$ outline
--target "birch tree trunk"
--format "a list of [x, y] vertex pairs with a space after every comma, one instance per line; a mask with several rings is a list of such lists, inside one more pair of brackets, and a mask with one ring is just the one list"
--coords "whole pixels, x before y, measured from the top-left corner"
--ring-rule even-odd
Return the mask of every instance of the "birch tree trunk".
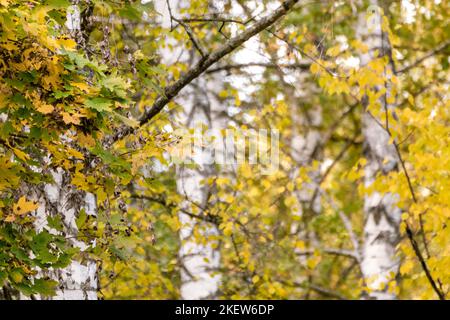
[[[288, 101], [290, 105], [292, 126], [291, 156], [294, 161], [296, 170], [292, 175], [292, 180], [297, 179], [301, 167], [311, 168], [313, 161], [321, 161], [322, 140], [322, 136], [318, 128], [322, 123], [322, 109], [320, 105], [316, 105], [309, 110], [301, 110], [302, 106], [298, 104], [300, 97], [296, 97], [295, 101]], [[305, 242], [307, 246], [314, 247], [317, 243], [316, 233], [308, 228], [312, 217], [319, 215], [322, 212], [320, 186], [320, 167], [316, 170], [310, 170], [309, 175], [310, 181], [303, 184], [299, 190], [294, 190], [297, 199], [301, 205], [297, 212], [292, 212], [293, 215], [301, 217], [300, 222], [294, 222], [291, 226], [291, 234]], [[306, 281], [311, 282], [313, 277], [309, 276], [300, 275], [297, 280], [301, 283]], [[301, 265], [306, 265], [307, 261], [307, 256], [300, 255], [298, 258]], [[310, 291], [307, 289], [303, 299], [308, 300], [310, 296]], [[295, 93], [292, 89], [289, 97], [295, 97]], [[300, 132], [300, 128], [307, 128], [304, 133]], [[303, 93], [306, 88], [299, 88], [299, 91]], [[300, 253], [300, 249], [296, 248], [295, 251]]]
[[[47, 218], [60, 215], [62, 221], [64, 226], [64, 235], [73, 246], [80, 248], [81, 253], [91, 244], [77, 240], [77, 235], [78, 231], [76, 223], [76, 219], [79, 212], [84, 209], [87, 215], [96, 215], [96, 200], [94, 195], [80, 191], [70, 184], [70, 176], [60, 168], [50, 171], [55, 183], [45, 185], [43, 189], [37, 189], [33, 190], [34, 196], [39, 201], [39, 207], [35, 213], [36, 220], [35, 225], [38, 231], [45, 229], [52, 233], [58, 232], [50, 228], [47, 224]], [[51, 299], [60, 300], [96, 300], [98, 284], [96, 262], [86, 257], [83, 261], [72, 261], [66, 268], [55, 270], [40, 271], [41, 275], [50, 277], [58, 282], [58, 287], [56, 291], [56, 295]]]
[[[70, 184], [70, 174], [61, 168], [57, 168], [45, 173], [50, 173], [53, 178], [53, 183], [47, 184], [41, 189], [28, 190], [39, 203], [39, 207], [35, 213], [36, 220], [35, 225], [37, 230], [40, 231], [45, 228], [52, 233], [58, 232], [48, 226], [46, 218], [59, 215], [64, 226], [63, 233], [72, 246], [79, 248], [81, 252], [87, 249], [93, 243], [86, 243], [77, 239], [78, 231], [76, 219], [81, 209], [85, 210], [86, 214], [95, 216], [97, 209], [95, 195], [78, 190], [74, 186]], [[60, 300], [96, 300], [98, 287], [97, 268], [96, 262], [87, 257], [83, 257], [82, 261], [72, 261], [66, 268], [55, 270], [40, 270], [41, 275], [50, 277], [58, 282], [58, 286], [55, 296], [51, 299]], [[79, 1], [73, 1], [73, 5], [68, 8], [66, 26], [80, 45], [86, 45], [80, 43], [81, 13], [77, 5]], [[40, 299], [44, 299], [44, 297], [34, 297]]]
[[[399, 269], [399, 261], [396, 256], [396, 249], [399, 239], [399, 226], [401, 218], [401, 210], [396, 206], [397, 194], [375, 192], [365, 196], [364, 203], [365, 222], [363, 234], [363, 240], [361, 269], [369, 290], [368, 299], [395, 299], [396, 295], [392, 291], [388, 291], [387, 285], [390, 281], [394, 281]], [[399, 162], [395, 147], [390, 141], [390, 135], [382, 125], [383, 121], [376, 118], [366, 110], [363, 115], [364, 154], [367, 161], [364, 171], [365, 175], [364, 182], [366, 187], [370, 186], [374, 181], [377, 175], [386, 175], [397, 169]], [[367, 11], [359, 15], [357, 35], [369, 48], [368, 53], [360, 56], [362, 66], [366, 65], [373, 59], [376, 49], [380, 52], [380, 57], [390, 53], [390, 45], [382, 29], [382, 18], [378, 6], [378, 1], [371, 0]], [[389, 79], [386, 88], [388, 92], [379, 101], [382, 113], [394, 107], [388, 104], [385, 97], [389, 94]], [[369, 105], [366, 97], [363, 102], [365, 109]], [[388, 64], [388, 68], [392, 68], [392, 65]], [[389, 74], [388, 69], [384, 74]]]
[[[197, 145], [194, 150], [194, 154], [191, 160], [196, 167], [180, 165], [177, 169], [177, 191], [186, 198], [181, 205], [182, 211], [178, 214], [182, 226], [180, 233], [181, 246], [179, 252], [179, 256], [182, 264], [181, 277], [182, 284], [180, 290], [181, 298], [187, 300], [210, 299], [216, 298], [220, 280], [220, 276], [214, 272], [218, 269], [220, 262], [220, 253], [218, 249], [211, 246], [206, 239], [217, 234], [217, 225], [191, 217], [185, 212], [191, 212], [193, 207], [198, 209], [198, 216], [205, 217], [205, 210], [207, 205], [209, 192], [208, 188], [202, 185], [202, 181], [214, 173], [210, 151]], [[177, 101], [183, 108], [176, 120], [185, 128], [195, 130], [203, 125], [215, 129], [223, 127], [219, 117], [221, 113], [220, 104], [214, 97], [209, 96], [209, 92], [218, 91], [216, 87], [221, 85], [221, 81], [198, 79], [192, 83], [190, 87], [184, 90], [185, 99]], [[179, 9], [189, 3], [184, 1], [158, 0], [155, 3], [156, 10], [162, 14], [162, 26], [169, 29], [171, 25], [170, 14], [176, 16]], [[193, 63], [195, 58], [195, 50], [183, 55], [188, 62]], [[170, 57], [180, 56], [172, 51], [162, 52], [163, 59], [170, 59]], [[201, 135], [200, 129], [195, 133]], [[171, 61], [164, 61], [169, 65]], [[198, 239], [199, 235], [205, 239]]]
[[[212, 299], [216, 297], [221, 276], [213, 274], [220, 264], [220, 253], [218, 249], [213, 249], [211, 244], [195, 237], [197, 232], [206, 239], [218, 233], [216, 225], [193, 218], [180, 211], [179, 217], [183, 227], [180, 231], [181, 246], [179, 254], [183, 265], [181, 276], [182, 281], [181, 294], [182, 299]], [[208, 188], [202, 185], [202, 181], [213, 174], [213, 170], [209, 163], [211, 163], [211, 154], [199, 146], [195, 146], [193, 160], [198, 167], [194, 169], [184, 166], [180, 166], [177, 171], [177, 184], [178, 192], [187, 198], [181, 206], [189, 212], [193, 206], [198, 208], [198, 216], [206, 217], [205, 210], [208, 204]], [[211, 104], [201, 97], [202, 93], [194, 89], [192, 93], [192, 102], [182, 101], [186, 113], [180, 116], [180, 121], [188, 128], [193, 129], [197, 128], [197, 134], [202, 134], [198, 128], [202, 124], [207, 124], [210, 129], [216, 124], [210, 111]], [[199, 88], [206, 84], [197, 83]]]

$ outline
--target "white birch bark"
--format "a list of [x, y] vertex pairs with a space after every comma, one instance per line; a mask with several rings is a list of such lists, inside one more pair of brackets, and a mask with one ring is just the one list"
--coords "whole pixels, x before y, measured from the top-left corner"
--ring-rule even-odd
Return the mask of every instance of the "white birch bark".
[[[91, 245], [77, 239], [78, 230], [76, 224], [76, 218], [80, 210], [84, 209], [87, 215], [96, 215], [96, 200], [94, 195], [77, 190], [74, 186], [70, 184], [70, 178], [68, 174], [59, 168], [50, 172], [54, 180], [53, 184], [46, 184], [42, 190], [37, 189], [33, 190], [34, 196], [38, 201], [39, 207], [34, 214], [36, 218], [35, 225], [38, 232], [45, 228], [51, 233], [58, 232], [48, 227], [47, 222], [47, 217], [58, 215], [60, 216], [64, 226], [64, 235], [73, 246], [80, 248], [81, 252]], [[58, 286], [55, 296], [51, 299], [60, 300], [93, 300], [97, 299], [97, 267], [95, 261], [88, 259], [84, 259], [84, 261], [72, 261], [66, 268], [54, 270], [42, 270], [39, 272], [40, 276], [48, 276], [58, 282]], [[39, 299], [45, 299], [42, 297], [35, 297]]]
[[[198, 220], [180, 212], [179, 218], [183, 226], [180, 232], [180, 237], [182, 242], [179, 254], [184, 267], [181, 274], [182, 279], [181, 292], [182, 299], [207, 299], [215, 298], [217, 293], [220, 280], [220, 276], [213, 273], [220, 265], [220, 251], [212, 248], [210, 243], [199, 243], [199, 239], [195, 239], [193, 233], [194, 229], [201, 230], [202, 236], [207, 237], [217, 234], [217, 229], [215, 225]], [[208, 200], [207, 195], [208, 191], [207, 187], [202, 186], [202, 180], [205, 179], [213, 173], [210, 165], [211, 159], [210, 153], [200, 148], [196, 148], [193, 160], [198, 167], [194, 169], [180, 166], [177, 172], [177, 183], [178, 191], [187, 198], [182, 206], [189, 212], [193, 206], [201, 206], [198, 215], [204, 216], [203, 212], [207, 205]], [[187, 101], [183, 101], [183, 105], [185, 113], [180, 116], [180, 121], [188, 128], [195, 128], [202, 124], [207, 124], [210, 128], [217, 124], [215, 120], [207, 108], [207, 104], [200, 98], [201, 92], [192, 91], [192, 102]]]
[[[396, 194], [375, 192], [365, 196], [364, 203], [365, 222], [363, 234], [363, 240], [361, 269], [369, 290], [368, 299], [395, 299], [397, 295], [387, 290], [388, 283], [394, 279], [398, 272], [399, 262], [396, 256], [396, 246], [399, 240], [399, 225], [401, 218], [401, 210], [396, 206], [397, 198]], [[365, 174], [365, 187], [370, 186], [378, 174], [387, 174], [391, 171], [397, 170], [398, 164], [398, 157], [394, 145], [389, 142], [389, 134], [382, 126], [383, 121], [376, 119], [366, 111], [363, 115], [364, 152], [367, 162], [364, 170]], [[381, 27], [381, 17], [378, 6], [378, 1], [371, 0], [370, 5], [366, 12], [360, 14], [358, 23], [357, 36], [369, 47], [369, 52], [360, 56], [361, 65], [366, 65], [373, 57], [374, 50], [385, 51], [391, 50]], [[380, 101], [383, 114], [386, 109], [392, 109], [383, 97]]]

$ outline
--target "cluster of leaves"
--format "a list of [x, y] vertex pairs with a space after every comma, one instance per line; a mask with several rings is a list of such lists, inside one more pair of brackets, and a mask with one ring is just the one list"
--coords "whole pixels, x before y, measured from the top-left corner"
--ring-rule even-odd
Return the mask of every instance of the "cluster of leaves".
[[[101, 141], [122, 125], [134, 126], [135, 122], [124, 113], [135, 104], [130, 98], [134, 91], [132, 86], [139, 81], [124, 78], [125, 71], [109, 67], [99, 54], [89, 53], [80, 37], [85, 37], [84, 32], [74, 37], [64, 25], [70, 3], [66, 1], [46, 1], [42, 2], [2, 1], [0, 8], [0, 27], [1, 31], [0, 48], [1, 63], [0, 78], [1, 103], [0, 146], [2, 155], [0, 161], [0, 190], [1, 194], [0, 237], [1, 254], [0, 265], [1, 283], [11, 285], [27, 295], [37, 293], [47, 295], [54, 294], [55, 281], [38, 275], [36, 267], [45, 270], [65, 267], [79, 250], [69, 238], [75, 236], [89, 245], [91, 240], [99, 240], [91, 253], [91, 257], [101, 259], [106, 247], [107, 256], [123, 257], [121, 250], [129, 239], [122, 238], [134, 230], [127, 225], [123, 210], [117, 210], [117, 214], [110, 214], [121, 202], [121, 189], [128, 185], [138, 170], [136, 166], [145, 161], [117, 156], [117, 152], [104, 149]], [[96, 199], [99, 214], [94, 218], [81, 209], [76, 212], [79, 234], [71, 235], [63, 224], [65, 211], [70, 209], [70, 205], [51, 211], [45, 200], [45, 186], [54, 184], [52, 172], [63, 169], [64, 178], [80, 192], [93, 194]], [[115, 8], [124, 17], [133, 16], [132, 3], [127, 3]], [[136, 65], [144, 72], [149, 59], [142, 59]], [[106, 9], [99, 4], [94, 3], [96, 13]], [[44, 222], [36, 222], [44, 215]]]
[[[193, 238], [201, 245], [209, 243], [221, 253], [221, 265], [217, 272], [222, 278], [220, 293], [227, 298], [312, 298], [316, 297], [357, 298], [369, 290], [360, 271], [358, 258], [361, 248], [364, 221], [363, 198], [373, 192], [398, 194], [404, 220], [412, 229], [432, 275], [444, 293], [448, 290], [448, 276], [444, 269], [448, 266], [448, 205], [444, 197], [447, 186], [445, 152], [447, 143], [448, 99], [445, 94], [448, 90], [448, 74], [447, 47], [422, 64], [420, 58], [447, 40], [449, 34], [442, 27], [446, 22], [447, 4], [435, 5], [425, 1], [419, 5], [430, 10], [429, 15], [419, 13], [414, 24], [404, 24], [399, 4], [386, 4], [382, 28], [392, 46], [391, 55], [379, 55], [367, 65], [348, 65], [344, 61], [367, 54], [368, 47], [354, 34], [358, 16], [351, 4], [312, 5], [303, 11], [293, 12], [285, 21], [286, 31], [261, 33], [260, 37], [264, 42], [264, 51], [278, 67], [265, 69], [256, 80], [249, 81], [255, 90], [242, 90], [242, 85], [234, 85], [234, 78], [216, 93], [224, 104], [234, 106], [232, 127], [240, 129], [269, 127], [281, 131], [281, 170], [267, 176], [256, 166], [243, 165], [236, 170], [205, 179], [204, 186], [213, 191], [203, 212], [199, 212], [197, 203], [191, 206], [190, 213], [205, 221], [196, 225]], [[370, 188], [363, 187], [364, 167], [368, 160], [363, 158], [361, 120], [363, 111], [372, 114], [392, 137], [391, 143], [396, 143], [405, 168], [385, 175], [380, 174]], [[401, 226], [402, 238], [398, 254], [402, 262], [401, 281], [389, 283], [389, 288], [404, 298], [435, 298], [436, 295], [406, 234], [404, 222]], [[307, 137], [311, 132], [320, 134], [321, 138], [317, 153], [305, 163], [293, 158], [292, 141], [297, 133]], [[311, 177], [317, 176], [319, 171], [321, 214], [313, 211], [311, 202], [299, 200], [298, 192], [311, 187]], [[223, 63], [225, 72], [230, 72], [244, 83], [251, 72], [244, 69], [225, 67], [236, 63], [231, 59]], [[293, 72], [282, 65], [301, 64], [306, 57], [311, 61], [310, 75]], [[304, 119], [309, 119], [319, 104], [323, 120], [319, 125], [306, 121], [302, 123], [295, 122], [295, 114]], [[204, 39], [206, 31], [220, 38], [214, 31], [206, 30], [211, 24], [200, 22], [191, 26], [200, 39]], [[386, 93], [386, 85], [390, 91], [386, 102], [395, 106], [395, 111], [384, 112], [379, 103], [380, 97]], [[285, 74], [303, 79], [300, 85], [285, 80]], [[192, 0], [192, 6], [182, 13], [194, 15], [197, 2]], [[207, 235], [212, 223], [218, 228], [218, 234]], [[395, 67], [394, 73], [386, 72], [392, 62]], [[410, 47], [412, 43], [420, 45], [420, 51]], [[367, 96], [368, 102], [365, 111], [362, 102]], [[223, 33], [229, 30], [216, 23]], [[329, 22], [319, 26], [317, 20]], [[357, 13], [367, 8], [360, 6]], [[289, 28], [292, 24], [302, 27]]]
[[[358, 298], [366, 289], [356, 257], [364, 223], [363, 198], [372, 191], [397, 193], [403, 214], [402, 233], [408, 223], [442, 292], [448, 291], [449, 241], [448, 152], [449, 139], [448, 60], [448, 48], [414, 65], [416, 60], [449, 39], [448, 4], [424, 0], [419, 2], [428, 14], [417, 14], [413, 25], [401, 22], [401, 8], [398, 3], [386, 4], [383, 29], [392, 45], [391, 56], [380, 56], [364, 66], [349, 66], [342, 62], [368, 52], [366, 46], [355, 36], [356, 15], [352, 3], [318, 3], [293, 11], [277, 29], [261, 32], [258, 49], [270, 60], [256, 78], [246, 68], [224, 68], [227, 78], [211, 94], [224, 105], [234, 106], [229, 125], [235, 130], [270, 128], [280, 131], [280, 169], [267, 176], [260, 167], [244, 164], [234, 170], [210, 175], [201, 184], [211, 192], [202, 211], [196, 203], [180, 208], [186, 197], [176, 190], [176, 172], [166, 153], [174, 137], [164, 129], [168, 124], [177, 125], [165, 110], [134, 133], [111, 145], [105, 142], [124, 126], [137, 127], [139, 117], [171, 81], [180, 77], [190, 63], [180, 52], [217, 49], [227, 38], [246, 28], [252, 1], [238, 1], [243, 18], [220, 21], [209, 0], [191, 0], [177, 15], [193, 17], [170, 31], [158, 25], [152, 6], [138, 1], [90, 1], [79, 5], [81, 14], [90, 15], [82, 30], [71, 32], [64, 26], [70, 2], [61, 0], [35, 1], [0, 1], [0, 284], [14, 287], [24, 294], [54, 295], [56, 283], [45, 271], [64, 268], [74, 259], [95, 259], [100, 277], [100, 294], [106, 298], [179, 298], [181, 268], [179, 230], [184, 227], [179, 216], [182, 209], [199, 221], [192, 232], [194, 241], [220, 251], [221, 266], [213, 272], [221, 275], [220, 295], [224, 298]], [[368, 97], [367, 111], [389, 125], [392, 142], [396, 142], [404, 165], [403, 170], [379, 176], [369, 189], [362, 182], [366, 160], [362, 156], [361, 114], [363, 98]], [[434, 298], [434, 293], [414, 251], [406, 238], [399, 244], [402, 280], [391, 288], [404, 298]], [[79, 204], [71, 208], [53, 208], [44, 190], [56, 183], [53, 173], [59, 169], [80, 200], [86, 193], [96, 196], [96, 215]], [[294, 154], [298, 137], [320, 136], [320, 141], [306, 159], [299, 160]], [[389, 103], [396, 105], [395, 112], [381, 113], [378, 102], [388, 81], [392, 85]], [[66, 213], [75, 208], [76, 233], [67, 224]], [[164, 66], [159, 56], [161, 52], [181, 58]], [[168, 111], [181, 111], [185, 96], [169, 105]], [[234, 15], [230, 1], [225, 1], [220, 13]], [[389, 63], [393, 63], [399, 73], [385, 74]], [[221, 62], [221, 66], [237, 66], [232, 57]], [[72, 237], [86, 244], [84, 251], [77, 247]], [[271, 1], [260, 1], [264, 10], [271, 8]], [[310, 69], [284, 66], [301, 66], [307, 59]], [[215, 73], [202, 76], [217, 82]], [[320, 202], [320, 210], [315, 209], [313, 196]], [[212, 224], [218, 233], [207, 234]], [[199, 12], [214, 18], [202, 20]], [[319, 111], [321, 121], [312, 120]]]

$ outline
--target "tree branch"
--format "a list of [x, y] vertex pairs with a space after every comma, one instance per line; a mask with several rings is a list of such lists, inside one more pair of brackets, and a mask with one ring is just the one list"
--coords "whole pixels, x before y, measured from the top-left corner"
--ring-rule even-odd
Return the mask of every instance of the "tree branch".
[[204, 50], [199, 42], [195, 37], [192, 30], [189, 25], [183, 22], [183, 21], [176, 18], [171, 18], [178, 23], [183, 27], [191, 41], [196, 50], [199, 52], [203, 59], [204, 58], [207, 56], [207, 52]]
[[[356, 260], [357, 262], [359, 258], [357, 253], [353, 250], [340, 249], [330, 248], [318, 248], [317, 250], [330, 255], [334, 255], [338, 256], [347, 257]], [[299, 256], [306, 256], [313, 255], [315, 251], [316, 250], [310, 249], [306, 249], [301, 251], [299, 251], [295, 253]]]
[[422, 56], [415, 61], [400, 69], [396, 71], [396, 74], [400, 74], [405, 72], [415, 67], [427, 59], [436, 54], [439, 53], [444, 50], [448, 47], [450, 46], [450, 41], [446, 41], [432, 50]]
[[280, 68], [293, 69], [308, 70], [311, 64], [307, 62], [296, 63], [288, 64], [281, 64], [279, 65], [275, 63], [265, 63], [251, 62], [253, 63], [230, 64], [209, 69], [204, 73], [209, 74], [224, 71], [238, 70], [243, 69], [249, 67], [253, 67], [274, 68]]
[[[427, 263], [425, 258], [420, 250], [419, 246], [417, 242], [414, 237], [413, 231], [407, 222], [405, 220], [406, 230], [406, 234], [410, 243], [413, 248], [415, 254], [418, 259], [425, 274], [432, 288], [439, 298], [441, 300], [446, 300], [446, 295], [438, 286], [439, 279], [436, 281], [433, 277]], [[406, 167], [405, 162], [401, 154], [400, 149], [398, 144], [394, 139], [393, 144], [403, 172], [407, 181], [408, 186], [412, 199], [414, 203], [418, 203], [418, 199], [415, 193], [410, 176]], [[389, 126], [384, 127], [379, 121], [375, 121], [381, 128], [385, 130], [388, 135], [392, 138], [393, 136]], [[385, 108], [386, 115], [389, 109]], [[422, 61], [425, 59], [427, 58], [423, 58]], [[371, 116], [375, 119], [377, 118]]]
[[320, 294], [327, 297], [334, 298], [338, 300], [348, 300], [348, 298], [341, 294], [337, 292], [324, 288], [314, 284], [309, 284], [308, 286], [311, 290], [315, 291]]
[[362, 261], [360, 253], [361, 252], [359, 243], [356, 235], [353, 231], [352, 223], [345, 213], [340, 210], [336, 205], [331, 197], [327, 196], [327, 200], [330, 205], [338, 214], [344, 225], [344, 226], [348, 233], [354, 249], [353, 253], [355, 254], [355, 257], [358, 262]]
[[285, 282], [287, 281], [277, 280], [282, 284], [290, 286], [303, 288], [312, 290], [326, 297], [334, 298], [338, 300], [348, 300], [348, 298], [340, 293], [327, 288], [324, 288], [315, 284], [311, 283], [306, 284], [304, 283], [295, 282], [291, 284], [292, 283]]
[[[154, 117], [185, 87], [195, 79], [205, 72], [208, 68], [233, 51], [251, 38], [272, 25], [289, 12], [300, 0], [285, 0], [280, 7], [269, 15], [259, 20], [243, 32], [232, 38], [219, 48], [211, 53], [203, 57], [188, 71], [176, 81], [164, 89], [162, 95], [158, 96], [153, 104], [149, 109], [145, 111], [143, 116], [139, 122], [139, 127], [144, 126]], [[135, 132], [135, 129], [127, 126], [118, 129], [116, 133], [106, 140], [104, 144], [108, 147], [115, 142]]]
[[197, 17], [185, 18], [181, 18], [180, 20], [187, 23], [205, 23], [209, 22], [232, 23], [244, 25], [248, 24], [251, 20], [243, 21], [231, 18], [211, 15], [213, 16]]

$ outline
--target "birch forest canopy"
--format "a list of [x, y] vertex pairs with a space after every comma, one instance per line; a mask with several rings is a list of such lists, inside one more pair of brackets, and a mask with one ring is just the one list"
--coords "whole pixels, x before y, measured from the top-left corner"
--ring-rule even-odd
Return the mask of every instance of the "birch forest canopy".
[[450, 1], [440, 0], [311, 0], [55, 0], [31, 1], [0, 0], [0, 299], [306, 299], [450, 299], [450, 25]]

